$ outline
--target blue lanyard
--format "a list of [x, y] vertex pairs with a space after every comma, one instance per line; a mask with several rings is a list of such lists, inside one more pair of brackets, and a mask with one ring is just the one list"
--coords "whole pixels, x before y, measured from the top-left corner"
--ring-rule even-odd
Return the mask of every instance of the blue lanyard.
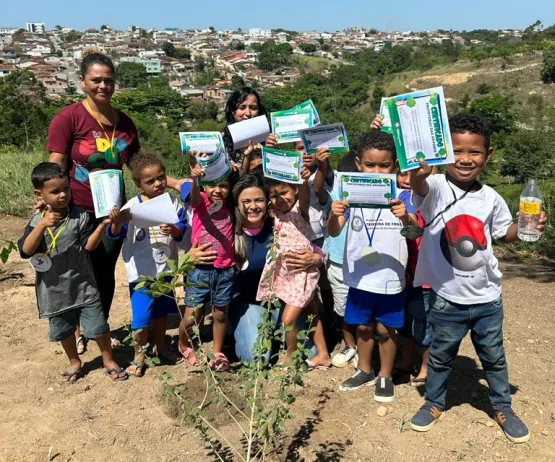
[[378, 216], [375, 222], [372, 232], [372, 234], [370, 234], [366, 223], [362, 207], [361, 210], [361, 215], [362, 219], [368, 238], [370, 248], [373, 244], [373, 240], [377, 224], [381, 216], [382, 210], [384, 209], [380, 209], [379, 212]]

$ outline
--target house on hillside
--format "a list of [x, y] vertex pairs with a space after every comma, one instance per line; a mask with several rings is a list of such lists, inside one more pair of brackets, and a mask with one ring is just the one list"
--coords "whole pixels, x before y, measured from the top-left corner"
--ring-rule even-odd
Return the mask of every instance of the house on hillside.
[[0, 64], [0, 79], [2, 79], [14, 72], [18, 70], [16, 66], [11, 64]]

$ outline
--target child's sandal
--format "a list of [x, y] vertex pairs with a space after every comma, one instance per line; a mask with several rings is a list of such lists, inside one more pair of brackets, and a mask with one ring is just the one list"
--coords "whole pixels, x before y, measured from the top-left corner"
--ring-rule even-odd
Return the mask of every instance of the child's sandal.
[[130, 365], [126, 369], [127, 374], [131, 376], [138, 377], [143, 377], [146, 369], [146, 366], [144, 362], [132, 361], [131, 360]]
[[227, 358], [224, 353], [218, 352], [220, 353], [215, 353], [215, 359], [211, 360], [210, 363], [210, 368], [216, 372], [224, 372], [228, 370], [229, 370], [230, 366], [229, 360]]
[[77, 340], [76, 345], [77, 349], [77, 353], [80, 355], [84, 354], [87, 350], [87, 340], [84, 335], [80, 335]]

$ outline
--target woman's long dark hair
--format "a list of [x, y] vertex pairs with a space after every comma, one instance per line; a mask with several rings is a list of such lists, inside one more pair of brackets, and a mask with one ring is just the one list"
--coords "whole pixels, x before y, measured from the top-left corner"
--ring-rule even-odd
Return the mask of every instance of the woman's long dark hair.
[[254, 95], [256, 97], [259, 110], [259, 115], [266, 115], [265, 107], [263, 107], [261, 99], [257, 91], [250, 87], [242, 87], [235, 90], [230, 96], [227, 101], [225, 109], [225, 113], [227, 124], [231, 124], [235, 123], [234, 113], [235, 113], [237, 109], [250, 95]]
[[248, 259], [248, 248], [247, 243], [243, 229], [243, 218], [239, 210], [239, 195], [246, 189], [255, 187], [260, 189], [264, 193], [267, 203], [269, 199], [263, 181], [260, 175], [250, 173], [243, 176], [238, 180], [233, 189], [232, 194], [235, 211], [235, 252], [239, 267], [242, 267], [243, 263]]

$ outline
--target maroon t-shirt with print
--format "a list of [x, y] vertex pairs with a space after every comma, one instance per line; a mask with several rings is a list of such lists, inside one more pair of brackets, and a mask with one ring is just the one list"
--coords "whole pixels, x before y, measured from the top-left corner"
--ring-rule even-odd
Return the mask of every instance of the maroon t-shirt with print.
[[55, 116], [50, 125], [48, 135], [47, 150], [69, 156], [70, 178], [70, 184], [74, 204], [82, 207], [88, 212], [94, 212], [93, 200], [88, 176], [91, 171], [99, 169], [120, 169], [139, 150], [140, 146], [136, 127], [131, 119], [123, 113], [119, 111], [119, 121], [116, 127], [113, 153], [111, 147], [111, 140], [114, 126], [104, 125], [104, 131], [99, 123], [87, 110], [82, 102], [77, 102], [64, 108]]

